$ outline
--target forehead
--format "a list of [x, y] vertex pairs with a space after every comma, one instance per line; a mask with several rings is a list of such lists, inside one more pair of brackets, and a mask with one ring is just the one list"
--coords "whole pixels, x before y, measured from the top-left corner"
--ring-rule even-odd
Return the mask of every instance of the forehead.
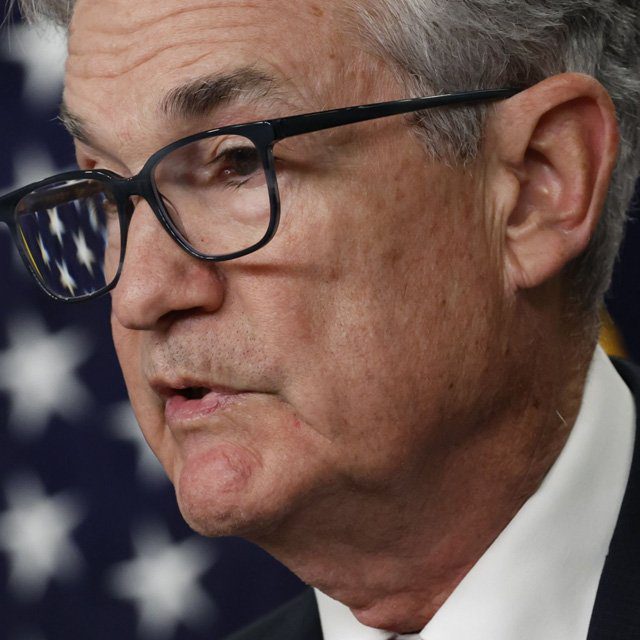
[[71, 25], [65, 87], [65, 105], [102, 135], [115, 135], [121, 142], [134, 131], [152, 127], [162, 114], [160, 108], [167, 93], [193, 79], [214, 74], [232, 74], [238, 70], [254, 69], [260, 74], [274, 78], [285, 96], [301, 110], [319, 100], [328, 86], [344, 75], [350, 39], [344, 35], [343, 13], [338, 2], [260, 0], [249, 2], [234, 2], [210, 0], [136, 0], [78, 0]]

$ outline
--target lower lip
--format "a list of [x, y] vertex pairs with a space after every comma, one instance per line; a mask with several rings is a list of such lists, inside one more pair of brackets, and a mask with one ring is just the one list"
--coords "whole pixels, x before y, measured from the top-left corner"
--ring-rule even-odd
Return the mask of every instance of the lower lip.
[[165, 405], [165, 417], [168, 423], [173, 423], [191, 420], [201, 417], [213, 414], [231, 404], [238, 398], [238, 394], [215, 391], [211, 391], [204, 396], [198, 399], [189, 399], [179, 395], [170, 396]]

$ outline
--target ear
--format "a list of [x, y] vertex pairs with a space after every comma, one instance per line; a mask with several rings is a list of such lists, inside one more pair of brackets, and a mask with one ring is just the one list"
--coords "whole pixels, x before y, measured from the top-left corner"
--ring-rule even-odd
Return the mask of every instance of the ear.
[[607, 92], [593, 77], [577, 74], [563, 74], [548, 79], [498, 105], [490, 117], [487, 139], [489, 204], [501, 242], [507, 284], [513, 291], [536, 287], [557, 276], [570, 261], [586, 249], [597, 225], [607, 193], [611, 175], [616, 162], [619, 139], [615, 109]]

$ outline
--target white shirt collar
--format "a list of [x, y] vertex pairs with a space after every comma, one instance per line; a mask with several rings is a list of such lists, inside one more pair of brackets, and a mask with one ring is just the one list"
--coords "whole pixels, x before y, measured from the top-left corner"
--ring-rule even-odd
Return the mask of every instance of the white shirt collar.
[[[603, 351], [598, 346], [590, 368], [579, 415], [563, 450], [536, 493], [529, 499], [467, 575], [418, 636], [399, 636], [426, 640], [585, 640], [599, 581], [626, 487], [632, 458], [635, 427], [635, 408], [632, 395]], [[389, 633], [360, 624], [347, 607], [316, 590], [324, 640], [385, 640]]]

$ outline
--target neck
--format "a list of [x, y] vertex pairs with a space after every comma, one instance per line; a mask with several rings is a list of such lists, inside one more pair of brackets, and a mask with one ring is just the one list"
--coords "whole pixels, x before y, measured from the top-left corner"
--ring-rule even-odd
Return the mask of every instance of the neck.
[[398, 474], [384, 492], [331, 495], [321, 498], [307, 514], [258, 542], [306, 582], [349, 606], [362, 624], [403, 634], [422, 629], [525, 502], [535, 492], [562, 449], [578, 414], [590, 357], [570, 358], [556, 350], [552, 359], [539, 357], [527, 384], [508, 389], [503, 406], [493, 395], [485, 410], [477, 406], [469, 437], [436, 453], [429, 451], [417, 473]]

